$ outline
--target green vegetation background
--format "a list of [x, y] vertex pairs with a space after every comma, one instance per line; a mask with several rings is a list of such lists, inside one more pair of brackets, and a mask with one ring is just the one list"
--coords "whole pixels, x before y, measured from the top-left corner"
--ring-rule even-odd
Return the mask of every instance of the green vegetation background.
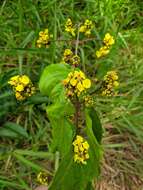
[[[104, 136], [103, 145], [105, 149], [105, 154], [102, 166], [102, 174], [97, 186], [97, 190], [101, 188], [109, 190], [123, 189], [124, 187], [129, 190], [141, 190], [143, 183], [143, 83], [143, 2], [139, 0], [120, 0], [116, 1], [110, 0], [84, 0], [80, 1], [76, 0], [63, 0], [59, 1], [55, 0], [1, 0], [0, 3], [0, 190], [29, 190], [33, 188], [37, 185], [36, 178], [37, 173], [43, 168], [48, 169], [53, 156], [48, 150], [50, 149], [49, 144], [51, 140], [51, 132], [49, 123], [44, 110], [45, 103], [48, 103], [48, 98], [42, 96], [38, 93], [23, 103], [17, 103], [7, 82], [12, 75], [21, 73], [29, 75], [33, 82], [38, 86], [38, 82], [42, 71], [45, 66], [49, 64], [59, 62], [66, 44], [62, 43], [53, 42], [49, 49], [39, 49], [35, 48], [35, 42], [39, 31], [44, 28], [48, 27], [50, 32], [53, 33], [55, 39], [60, 36], [64, 35], [64, 23], [69, 16], [76, 22], [83, 20], [87, 18], [95, 22], [96, 31], [97, 37], [103, 36], [107, 31], [114, 35], [116, 39], [116, 44], [110, 54], [106, 59], [102, 59], [97, 62], [106, 68], [104, 69], [112, 68], [118, 71], [120, 79], [120, 96], [115, 98], [99, 98], [96, 103], [97, 109], [100, 114], [105, 131]], [[92, 47], [97, 44], [96, 42], [87, 45], [87, 51], [80, 49], [83, 63], [89, 64], [89, 74], [94, 75], [93, 71], [95, 60], [88, 57], [94, 57], [95, 51]]]

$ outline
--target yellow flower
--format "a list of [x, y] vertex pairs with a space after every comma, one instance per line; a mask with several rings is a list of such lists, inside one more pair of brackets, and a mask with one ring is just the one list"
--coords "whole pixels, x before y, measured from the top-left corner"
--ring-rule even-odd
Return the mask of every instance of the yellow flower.
[[20, 92], [24, 90], [24, 86], [22, 84], [18, 84], [20, 85], [17, 85], [15, 89], [17, 89], [15, 90]]
[[114, 84], [113, 82], [114, 87], [118, 87], [119, 86], [119, 82], [115, 81], [114, 80]]
[[87, 141], [85, 141], [82, 145], [84, 149], [88, 150], [89, 149], [89, 145]]
[[66, 86], [70, 80], [68, 79], [70, 78], [67, 78], [63, 80], [63, 84]]
[[73, 77], [70, 81], [70, 83], [72, 86], [76, 86], [77, 82], [78, 81], [74, 78]]
[[82, 136], [78, 135], [76, 137], [75, 143], [77, 143], [77, 144], [84, 141], [84, 138]]
[[78, 82], [77, 87], [77, 89], [80, 91], [78, 92], [82, 92], [84, 89], [84, 88], [81, 82]]
[[114, 37], [112, 36], [108, 33], [107, 33], [104, 38], [103, 41], [106, 46], [110, 46], [114, 44], [115, 42]]
[[87, 79], [83, 80], [82, 84], [83, 82], [83, 87], [86, 88], [90, 88], [91, 87], [91, 83], [90, 79]]
[[16, 99], [20, 101], [25, 99], [25, 97], [24, 97], [19, 93], [21, 92], [16, 92], [15, 95]]
[[79, 31], [80, 32], [85, 34], [85, 36], [90, 36], [91, 35], [91, 31], [93, 27], [93, 24], [91, 20], [86, 19], [83, 25], [80, 26]]
[[8, 80], [8, 84], [13, 85], [11, 86], [16, 86], [17, 82], [19, 78], [19, 75], [17, 75], [12, 77], [11, 77], [9, 81]]
[[80, 26], [79, 31], [79, 32], [84, 33], [86, 29], [86, 28], [84, 25]]
[[97, 59], [98, 58], [102, 57], [108, 54], [109, 52], [109, 51], [108, 47], [104, 46], [102, 47], [97, 51], [96, 52]]
[[69, 33], [71, 33], [72, 36], [75, 36], [75, 27], [74, 29], [73, 24], [70, 18], [68, 18], [65, 25], [65, 31]]
[[20, 82], [24, 84], [24, 85], [28, 85], [30, 82], [30, 80], [28, 76], [24, 75], [22, 75], [20, 79]]

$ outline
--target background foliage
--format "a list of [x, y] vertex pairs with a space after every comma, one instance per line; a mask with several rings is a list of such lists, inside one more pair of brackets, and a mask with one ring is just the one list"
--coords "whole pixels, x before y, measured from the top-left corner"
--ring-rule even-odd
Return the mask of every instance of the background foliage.
[[[51, 168], [54, 163], [55, 171], [58, 164], [56, 161], [58, 156], [51, 153], [51, 127], [46, 116], [45, 108], [50, 102], [48, 98], [38, 93], [23, 103], [18, 103], [15, 99], [7, 83], [8, 79], [15, 74], [23, 73], [29, 75], [38, 89], [38, 82], [44, 67], [52, 63], [60, 63], [63, 50], [66, 44], [65, 42], [56, 43], [52, 43], [49, 49], [39, 49], [35, 48], [35, 43], [39, 30], [48, 27], [51, 34], [53, 34], [55, 39], [64, 34], [64, 23], [69, 16], [76, 22], [88, 18], [94, 21], [96, 26], [95, 33], [100, 40], [108, 30], [116, 37], [116, 44], [110, 55], [105, 59], [95, 61], [94, 57], [95, 51], [92, 47], [96, 46], [96, 40], [87, 45], [86, 50], [81, 47], [80, 50], [84, 69], [84, 62], [89, 66], [86, 72], [96, 77], [104, 74], [108, 69], [112, 68], [117, 70], [119, 74], [121, 84], [119, 97], [109, 99], [105, 98], [97, 98], [96, 105], [104, 126], [104, 137], [103, 144], [105, 150], [101, 178], [97, 185], [97, 190], [101, 188], [109, 190], [123, 189], [125, 187], [130, 190], [138, 190], [142, 189], [143, 171], [143, 161], [142, 157], [143, 151], [143, 131], [142, 127], [143, 121], [143, 114], [142, 110], [143, 104], [143, 67], [142, 63], [143, 59], [142, 50], [143, 36], [142, 22], [143, 24], [143, 2], [136, 0], [120, 0], [116, 1], [110, 0], [95, 1], [93, 0], [73, 1], [66, 0], [56, 1], [42, 0], [44, 1], [20, 0], [4, 0], [0, 2], [0, 29], [1, 33], [0, 40], [0, 136], [0, 186], [1, 190], [29, 190], [33, 188], [37, 185], [36, 178], [37, 173], [42, 170], [47, 172], [51, 175]], [[97, 70], [99, 63], [101, 69]], [[52, 162], [53, 158], [55, 158], [55, 163]]]

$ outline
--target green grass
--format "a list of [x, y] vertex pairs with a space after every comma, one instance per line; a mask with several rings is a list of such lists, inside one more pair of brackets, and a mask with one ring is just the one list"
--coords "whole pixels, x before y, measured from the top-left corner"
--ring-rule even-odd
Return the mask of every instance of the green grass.
[[[107, 70], [112, 68], [117, 70], [119, 74], [121, 83], [118, 97], [109, 99], [101, 97], [95, 102], [105, 128], [103, 146], [105, 150], [101, 177], [98, 185], [97, 190], [101, 188], [109, 190], [123, 189], [125, 187], [129, 190], [141, 190], [143, 182], [143, 127], [143, 115], [142, 111], [143, 103], [143, 55], [142, 51], [143, 37], [142, 30], [143, 16], [143, 2], [135, 0], [121, 0], [117, 1], [109, 0], [96, 1], [92, 0], [75, 1], [71, 0], [52, 1], [46, 0], [41, 1], [23, 0], [4, 0], [0, 2], [0, 106], [0, 128], [4, 128], [7, 121], [15, 123], [26, 130], [28, 134], [26, 137], [19, 129], [15, 134], [16, 125], [13, 130], [6, 130], [0, 133], [0, 190], [30, 190], [37, 186], [36, 175], [41, 169], [48, 172], [53, 175], [52, 170], [54, 163], [52, 161], [55, 155], [50, 152], [51, 132], [50, 125], [45, 112], [45, 106], [49, 101], [47, 97], [43, 97], [39, 92], [34, 96], [23, 103], [18, 103], [15, 99], [12, 91], [7, 83], [8, 79], [15, 74], [28, 74], [38, 89], [38, 82], [42, 71], [45, 66], [54, 63], [60, 62], [62, 55], [63, 49], [70, 44], [61, 41], [59, 45], [57, 42], [52, 43], [49, 49], [36, 49], [35, 43], [38, 33], [41, 29], [48, 27], [55, 40], [61, 36], [66, 37], [64, 33], [64, 23], [69, 16], [76, 22], [81, 21], [88, 18], [94, 21], [96, 28], [94, 32], [99, 39], [108, 31], [112, 33], [116, 38], [116, 44], [110, 55], [105, 59], [99, 60], [95, 63], [101, 64], [101, 69], [105, 68], [104, 73], [98, 72], [98, 76], [104, 75]], [[86, 71], [88, 74], [95, 75], [94, 68], [95, 60], [93, 55], [95, 52], [96, 41], [86, 46], [86, 50], [81, 47], [80, 50], [83, 63], [89, 66]], [[86, 66], [82, 65], [83, 69]]]

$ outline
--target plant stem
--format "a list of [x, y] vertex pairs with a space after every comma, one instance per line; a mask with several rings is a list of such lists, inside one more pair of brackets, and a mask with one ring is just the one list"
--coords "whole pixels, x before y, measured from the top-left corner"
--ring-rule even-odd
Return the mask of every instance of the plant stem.
[[74, 116], [76, 128], [77, 134], [80, 132], [79, 123], [79, 119], [80, 107], [80, 103], [78, 99], [78, 97], [76, 97], [75, 108], [75, 116]]
[[78, 29], [76, 42], [75, 47], [75, 55], [77, 55], [79, 42], [79, 26], [81, 25], [78, 25]]

